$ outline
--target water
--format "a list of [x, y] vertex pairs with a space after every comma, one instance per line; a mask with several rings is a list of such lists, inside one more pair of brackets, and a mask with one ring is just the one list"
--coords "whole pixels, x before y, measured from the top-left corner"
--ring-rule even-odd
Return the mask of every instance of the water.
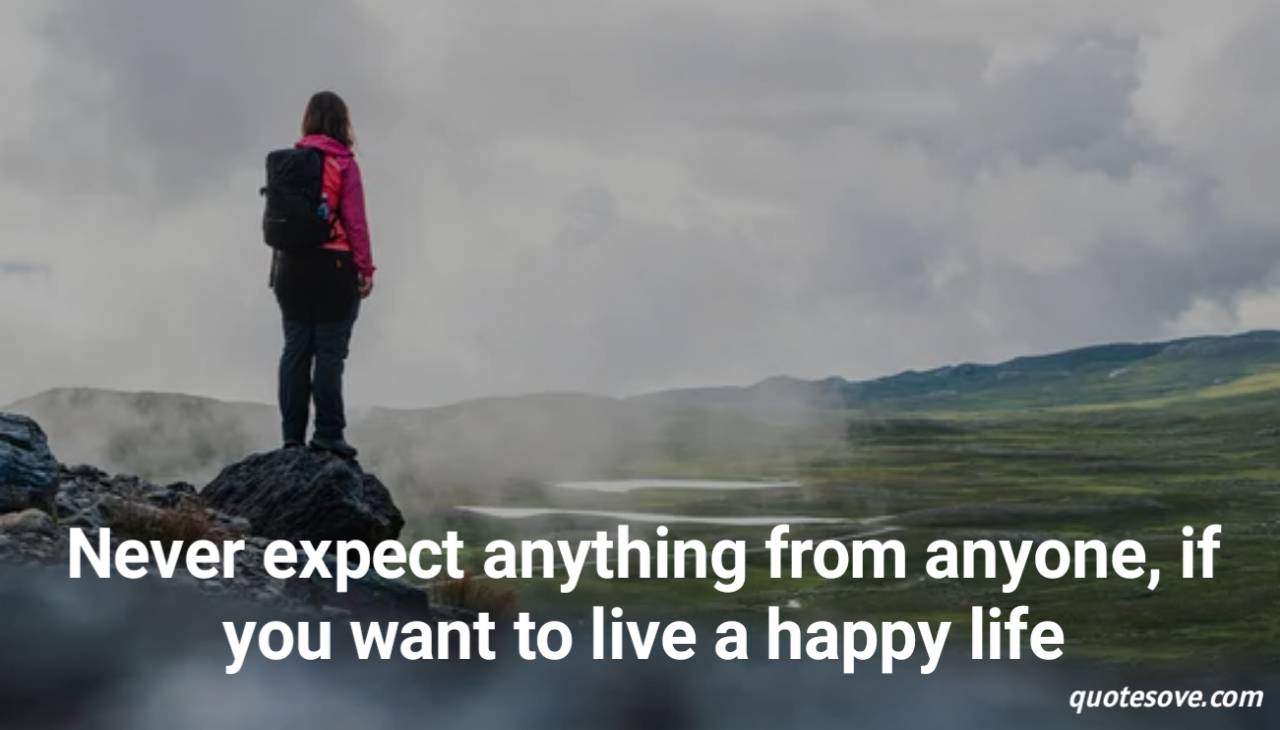
[[611, 480], [565, 481], [553, 485], [559, 488], [610, 493], [624, 493], [640, 489], [722, 490], [726, 491], [800, 487], [800, 483], [796, 481], [744, 481], [688, 479], [617, 479]]
[[842, 524], [852, 522], [844, 518], [791, 515], [711, 516], [622, 511], [582, 510], [552, 508], [461, 505], [457, 509], [497, 519], [521, 519], [535, 517], [559, 515], [593, 517], [630, 523], [699, 524], [730, 526], [770, 526], [778, 524]]

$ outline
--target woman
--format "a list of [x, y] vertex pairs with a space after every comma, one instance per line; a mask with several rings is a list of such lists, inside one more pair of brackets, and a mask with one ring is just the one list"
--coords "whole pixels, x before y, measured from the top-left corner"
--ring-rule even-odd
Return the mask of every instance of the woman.
[[341, 377], [360, 300], [372, 293], [374, 270], [366, 219], [360, 169], [353, 154], [354, 139], [347, 106], [337, 94], [325, 90], [311, 97], [302, 120], [302, 137], [294, 147], [318, 149], [324, 156], [324, 193], [329, 205], [336, 206], [331, 240], [318, 250], [300, 254], [279, 254], [272, 283], [282, 314], [285, 343], [279, 365], [278, 389], [284, 447], [298, 447], [305, 442], [310, 400], [314, 400], [316, 413], [312, 447], [353, 459], [357, 452], [344, 438], [345, 421]]

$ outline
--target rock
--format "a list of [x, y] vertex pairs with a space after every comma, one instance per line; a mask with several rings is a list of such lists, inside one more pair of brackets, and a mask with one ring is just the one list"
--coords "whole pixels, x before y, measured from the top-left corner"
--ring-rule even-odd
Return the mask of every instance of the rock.
[[116, 494], [107, 493], [100, 496], [96, 506], [105, 525], [118, 527], [123, 523], [133, 524], [162, 522], [168, 510], [147, 503], [128, 499]]
[[[313, 592], [309, 601], [314, 605], [321, 605], [329, 608], [358, 613], [374, 612], [386, 614], [391, 613], [410, 616], [421, 614], [429, 609], [439, 613], [440, 609], [431, 606], [428, 594], [421, 586], [410, 585], [401, 581], [385, 579], [371, 571], [367, 576], [349, 582], [346, 593], [336, 593], [332, 580], [310, 578]], [[336, 572], [337, 562], [331, 555], [325, 558], [330, 570]]]
[[247, 519], [226, 514], [210, 508], [206, 512], [210, 527], [209, 539], [226, 539], [249, 535], [251, 531], [251, 524]]
[[[81, 465], [61, 468], [59, 489], [54, 499], [55, 514], [62, 525], [70, 527], [102, 527], [135, 516], [140, 518], [159, 517], [172, 512], [204, 512], [205, 507], [193, 486], [184, 482], [177, 482], [161, 486], [132, 475], [110, 475], [91, 466]], [[229, 533], [244, 533], [248, 528], [247, 521], [210, 511], [207, 516], [211, 526]]]
[[154, 505], [165, 508], [173, 508], [187, 500], [196, 498], [196, 490], [191, 484], [184, 482], [174, 482], [164, 486], [150, 485], [144, 497]]
[[59, 478], [59, 465], [48, 447], [46, 436], [37, 423], [30, 418], [14, 414], [0, 413], [0, 513], [36, 508], [51, 512]]
[[199, 495], [210, 508], [249, 520], [254, 535], [293, 540], [362, 540], [370, 543], [397, 538], [405, 522], [385, 486], [375, 476], [363, 472], [358, 464], [326, 453], [300, 448], [291, 448], [256, 454], [225, 468]]
[[325, 453], [294, 449], [254, 455], [227, 468], [200, 493], [183, 481], [160, 486], [133, 475], [111, 475], [92, 466], [60, 466], [52, 456], [41, 428], [28, 418], [0, 413], [0, 568], [65, 566], [70, 547], [68, 529], [80, 527], [93, 545], [104, 528], [110, 528], [113, 546], [125, 539], [175, 541], [243, 539], [247, 546], [237, 554], [234, 577], [199, 580], [181, 570], [171, 583], [272, 608], [306, 612], [447, 618], [455, 610], [435, 608], [422, 587], [370, 576], [352, 582], [342, 594], [337, 591], [333, 580], [318, 577], [279, 579], [267, 573], [263, 564], [265, 548], [273, 537], [294, 540], [356, 539], [371, 542], [398, 537], [404, 521], [381, 482], [355, 464]]
[[35, 507], [24, 510], [0, 515], [0, 562], [27, 563], [46, 563], [59, 560], [66, 552], [67, 539], [65, 534], [47, 513]]
[[16, 535], [27, 534], [41, 534], [50, 537], [56, 537], [58, 528], [49, 514], [38, 509], [31, 508], [18, 512], [13, 512], [0, 515], [0, 533]]

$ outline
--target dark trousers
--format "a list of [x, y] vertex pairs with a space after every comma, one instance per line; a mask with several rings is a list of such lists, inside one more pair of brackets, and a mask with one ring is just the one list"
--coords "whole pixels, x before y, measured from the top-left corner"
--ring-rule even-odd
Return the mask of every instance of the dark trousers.
[[311, 401], [315, 404], [315, 437], [341, 441], [346, 424], [343, 397], [342, 378], [350, 339], [359, 308], [355, 277], [349, 255], [329, 252], [318, 252], [302, 257], [280, 257], [273, 285], [282, 311], [284, 343], [278, 370], [278, 395], [284, 441], [301, 443], [305, 441]]
[[315, 404], [315, 436], [323, 439], [342, 440], [346, 424], [342, 388], [342, 377], [354, 320], [336, 323], [310, 323], [284, 320], [285, 342], [279, 365], [279, 402], [282, 419], [282, 437], [287, 442], [304, 443], [311, 399]]

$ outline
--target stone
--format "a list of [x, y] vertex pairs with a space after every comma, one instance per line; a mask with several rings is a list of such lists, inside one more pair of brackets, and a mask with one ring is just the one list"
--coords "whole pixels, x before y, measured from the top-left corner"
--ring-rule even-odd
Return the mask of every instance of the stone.
[[345, 460], [331, 454], [302, 448], [290, 448], [252, 455], [227, 467], [201, 491], [200, 496], [209, 507], [227, 514], [248, 519], [253, 535], [292, 540], [361, 540], [371, 544], [384, 540], [397, 538], [405, 522], [386, 487], [374, 476], [364, 472], [356, 462]]
[[[339, 615], [390, 615], [420, 618], [468, 615], [464, 609], [434, 607], [423, 587], [369, 576], [350, 583], [346, 592], [338, 592], [333, 580], [318, 577], [279, 579], [268, 574], [263, 565], [264, 550], [271, 539], [358, 539], [373, 542], [398, 537], [404, 521], [383, 484], [357, 464], [323, 453], [298, 449], [254, 455], [227, 468], [201, 494], [185, 481], [159, 485], [129, 474], [109, 474], [90, 465], [60, 466], [50, 453], [43, 433], [36, 423], [24, 417], [0, 414], [0, 497], [7, 500], [0, 514], [0, 570], [29, 569], [45, 570], [56, 564], [58, 580], [63, 582], [70, 551], [69, 529], [80, 528], [91, 545], [97, 545], [104, 528], [111, 528], [111, 545], [127, 539], [176, 543], [203, 538], [215, 541], [243, 539], [247, 547], [234, 555], [236, 569], [234, 577], [197, 580], [182, 569], [165, 584], [281, 609]], [[153, 585], [157, 582], [128, 581], [129, 586]]]
[[45, 434], [36, 422], [24, 416], [0, 412], [0, 513], [36, 508], [51, 512], [53, 508], [53, 500], [58, 488], [60, 467], [49, 448]]
[[40, 534], [52, 537], [57, 537], [58, 528], [49, 514], [39, 509], [31, 508], [17, 512], [12, 512], [0, 515], [0, 533], [15, 535], [32, 534]]

